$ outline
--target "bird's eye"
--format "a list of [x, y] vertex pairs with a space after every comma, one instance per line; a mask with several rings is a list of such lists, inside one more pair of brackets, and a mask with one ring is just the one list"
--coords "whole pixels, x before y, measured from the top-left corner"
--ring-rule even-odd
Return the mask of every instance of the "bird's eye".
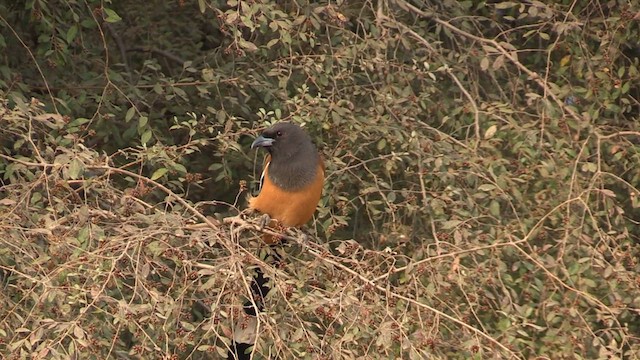
[[277, 131], [276, 136], [278, 137], [282, 136], [282, 132], [281, 131]]

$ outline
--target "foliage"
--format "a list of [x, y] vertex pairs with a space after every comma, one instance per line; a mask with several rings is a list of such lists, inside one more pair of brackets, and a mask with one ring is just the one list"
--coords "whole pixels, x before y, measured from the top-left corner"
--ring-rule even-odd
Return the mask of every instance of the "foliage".
[[[0, 5], [0, 88], [2, 100], [0, 112], [0, 340], [8, 357], [97, 358], [119, 357], [214, 358], [225, 352], [254, 268], [259, 265], [275, 278], [266, 313], [259, 315], [261, 333], [254, 354], [256, 358], [515, 358], [631, 358], [640, 357], [640, 130], [640, 14], [638, 1], [551, 2], [391, 1], [367, 2], [199, 1], [98, 1], [26, 0]], [[283, 249], [287, 260], [278, 267], [260, 260], [266, 251], [255, 233], [216, 220], [237, 213], [245, 196], [243, 180], [250, 180], [250, 191], [259, 170], [247, 144], [263, 125], [283, 120], [301, 123], [317, 139], [326, 160], [328, 179], [317, 216], [311, 226], [314, 242], [290, 241]]]

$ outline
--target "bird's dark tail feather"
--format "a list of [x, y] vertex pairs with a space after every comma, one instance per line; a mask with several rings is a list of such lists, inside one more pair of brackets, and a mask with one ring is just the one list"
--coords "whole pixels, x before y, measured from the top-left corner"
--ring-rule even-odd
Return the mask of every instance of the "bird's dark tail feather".
[[[245, 314], [252, 316], [256, 316], [257, 314], [256, 310], [261, 313], [264, 309], [264, 298], [271, 289], [268, 285], [269, 279], [264, 273], [260, 267], [256, 267], [251, 286], [251, 290], [253, 299], [248, 300], [244, 303], [243, 308]], [[238, 343], [232, 340], [227, 358], [237, 360], [250, 360], [250, 352], [246, 351], [254, 344]], [[282, 260], [282, 256], [278, 252], [275, 245], [270, 245], [272, 250], [268, 257], [268, 264], [276, 264]]]

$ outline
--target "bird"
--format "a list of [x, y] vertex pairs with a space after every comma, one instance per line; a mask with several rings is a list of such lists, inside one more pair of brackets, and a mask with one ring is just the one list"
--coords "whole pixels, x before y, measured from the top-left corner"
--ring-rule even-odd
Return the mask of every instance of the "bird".
[[293, 123], [280, 122], [267, 129], [251, 144], [251, 148], [263, 147], [268, 151], [260, 181], [260, 191], [258, 195], [249, 199], [249, 208], [267, 215], [286, 227], [300, 227], [309, 221], [313, 216], [322, 193], [325, 172], [324, 163], [309, 135], [299, 126]]
[[[280, 225], [286, 227], [300, 227], [311, 220], [321, 198], [325, 180], [325, 168], [323, 159], [310, 137], [299, 125], [289, 122], [279, 122], [266, 129], [251, 143], [251, 149], [262, 148], [268, 152], [260, 179], [260, 189], [257, 196], [249, 198], [248, 205], [249, 209], [261, 213], [268, 218], [263, 223], [271, 226]], [[250, 316], [256, 316], [256, 310], [262, 311], [262, 300], [270, 289], [267, 284], [268, 279], [259, 267], [255, 272], [251, 287], [255, 302], [248, 301], [244, 306], [245, 313]], [[228, 359], [249, 360], [249, 355], [245, 354], [255, 341], [255, 336], [235, 335], [228, 353]], [[278, 241], [274, 236], [264, 235], [263, 240], [272, 247]], [[279, 254], [275, 253], [271, 262], [280, 260]], [[258, 310], [253, 304], [258, 304]]]

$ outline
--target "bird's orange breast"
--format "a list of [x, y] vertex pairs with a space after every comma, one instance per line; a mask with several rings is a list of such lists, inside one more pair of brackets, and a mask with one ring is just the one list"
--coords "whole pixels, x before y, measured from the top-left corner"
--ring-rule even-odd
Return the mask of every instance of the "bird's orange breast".
[[268, 215], [273, 219], [277, 220], [282, 224], [288, 227], [298, 227], [303, 225], [309, 221], [313, 216], [322, 193], [324, 178], [324, 166], [320, 160], [314, 181], [307, 186], [297, 191], [285, 191], [274, 184], [268, 176], [268, 166], [265, 167], [264, 180], [261, 190], [258, 196], [250, 198], [249, 203], [249, 207]]

